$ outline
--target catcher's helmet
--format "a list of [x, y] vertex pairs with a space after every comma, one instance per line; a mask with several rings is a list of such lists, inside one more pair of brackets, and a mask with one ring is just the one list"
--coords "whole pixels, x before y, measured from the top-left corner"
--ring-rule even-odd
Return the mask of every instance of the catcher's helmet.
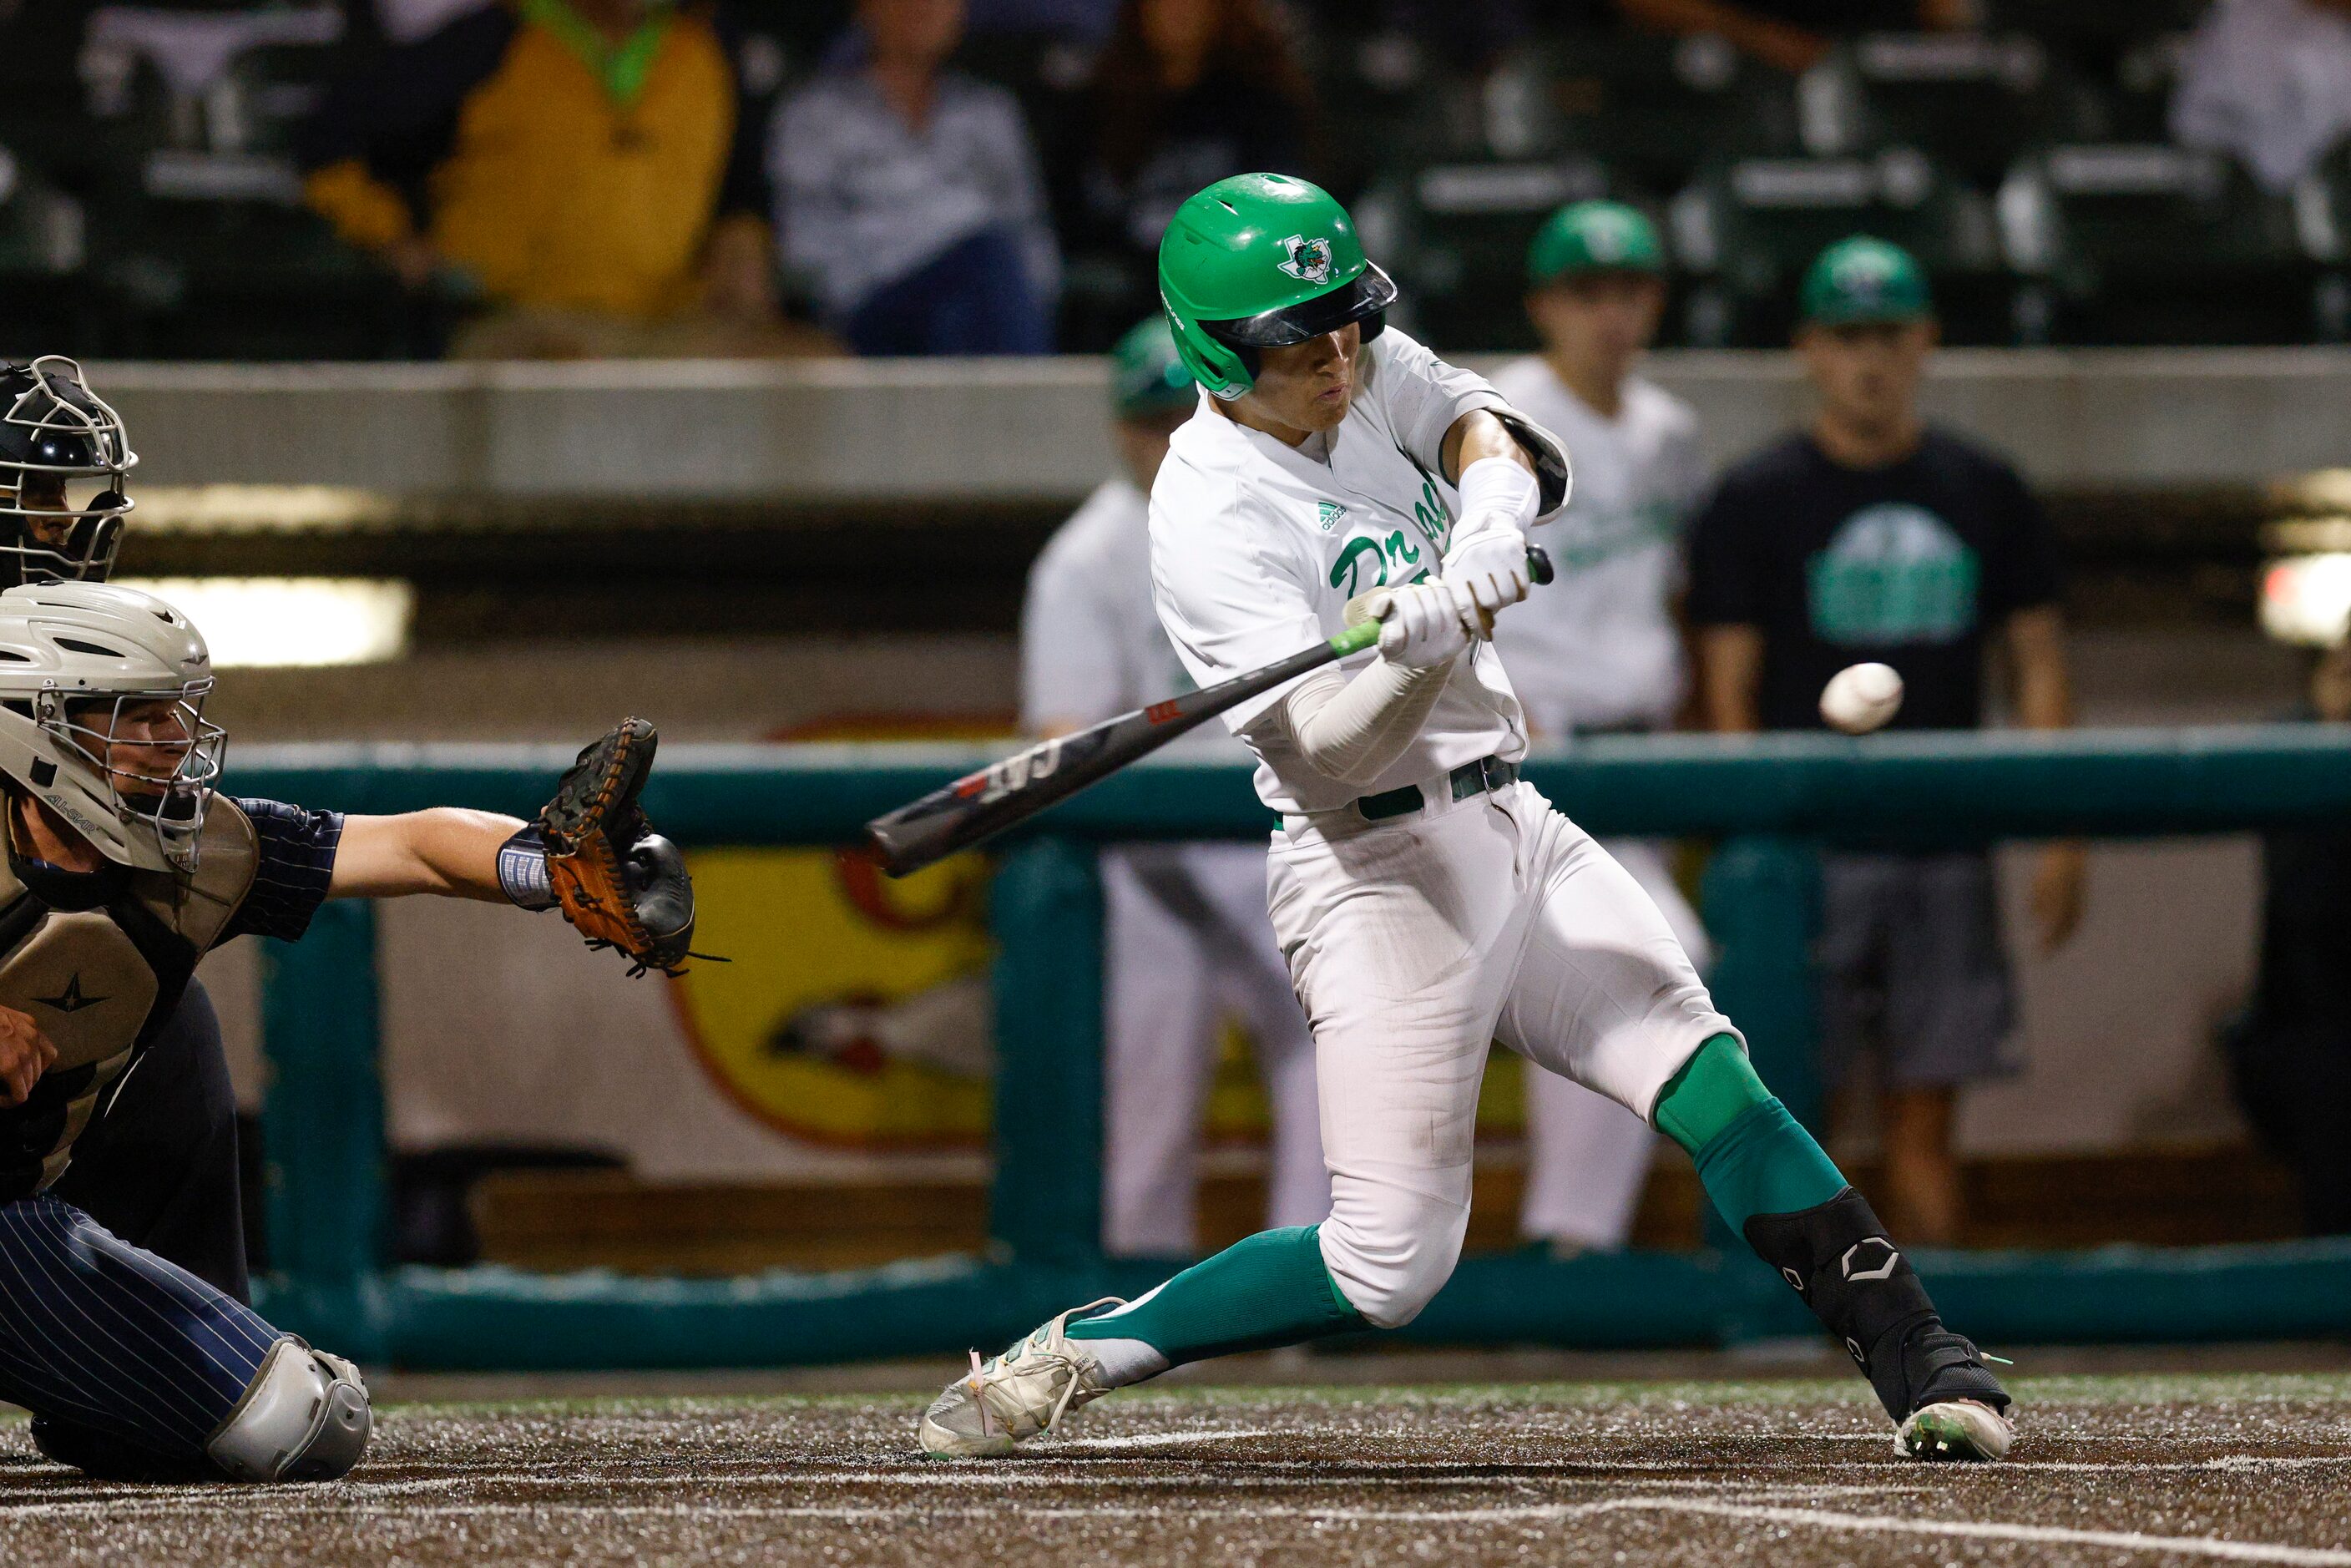
[[0, 589], [23, 583], [60, 580], [103, 580], [111, 570], [131, 503], [124, 490], [127, 472], [136, 462], [120, 415], [91, 391], [78, 363], [60, 356], [44, 356], [26, 364], [0, 362]]
[[1258, 349], [1300, 343], [1360, 320], [1366, 340], [1377, 335], [1397, 292], [1388, 275], [1365, 259], [1355, 228], [1344, 207], [1317, 185], [1288, 175], [1249, 172], [1217, 182], [1184, 202], [1160, 245], [1158, 284], [1183, 363], [1215, 397], [1228, 401], [1247, 393], [1256, 379]]
[[184, 614], [162, 601], [132, 589], [99, 583], [58, 582], [17, 586], [0, 593], [0, 774], [64, 818], [110, 860], [136, 868], [162, 872], [193, 870], [211, 786], [219, 776], [226, 732], [201, 716], [214, 678], [204, 639]]

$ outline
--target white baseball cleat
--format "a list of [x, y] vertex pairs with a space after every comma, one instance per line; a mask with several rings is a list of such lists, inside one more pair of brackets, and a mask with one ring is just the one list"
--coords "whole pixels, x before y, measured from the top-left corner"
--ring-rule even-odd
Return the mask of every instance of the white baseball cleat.
[[1933, 1461], [1991, 1461], [2006, 1457], [2014, 1439], [2014, 1426], [2007, 1416], [1974, 1400], [1949, 1400], [1921, 1406], [1900, 1424], [1896, 1437], [1896, 1452], [1907, 1457]]
[[971, 1373], [948, 1385], [918, 1422], [917, 1439], [926, 1458], [975, 1458], [1008, 1456], [1018, 1443], [1050, 1428], [1067, 1413], [1111, 1391], [1102, 1382], [1099, 1360], [1065, 1336], [1069, 1320], [1124, 1304], [1119, 1298], [1106, 1298], [1057, 1315], [993, 1360], [984, 1363], [973, 1350]]

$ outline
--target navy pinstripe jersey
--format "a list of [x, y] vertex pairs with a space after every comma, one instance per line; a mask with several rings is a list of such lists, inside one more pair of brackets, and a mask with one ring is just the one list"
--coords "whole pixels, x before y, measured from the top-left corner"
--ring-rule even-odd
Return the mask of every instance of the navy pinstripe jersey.
[[344, 823], [342, 813], [315, 810], [266, 800], [239, 798], [234, 802], [252, 822], [256, 839], [255, 878], [241, 904], [212, 946], [247, 934], [295, 941], [304, 935], [316, 910], [326, 898]]

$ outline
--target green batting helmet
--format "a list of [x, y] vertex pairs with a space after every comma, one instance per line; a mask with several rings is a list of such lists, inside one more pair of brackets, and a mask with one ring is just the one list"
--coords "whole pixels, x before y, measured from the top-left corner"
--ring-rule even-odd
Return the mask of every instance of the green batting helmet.
[[1386, 274], [1365, 259], [1352, 219], [1337, 201], [1311, 183], [1280, 174], [1249, 173], [1219, 180], [1184, 202], [1165, 233], [1160, 250], [1158, 283], [1182, 362], [1201, 384], [1221, 400], [1238, 398], [1254, 384], [1259, 349], [1300, 343], [1360, 320], [1365, 340], [1375, 336], [1397, 291]]
[[1120, 420], [1133, 420], [1195, 407], [1197, 392], [1196, 382], [1179, 354], [1166, 318], [1156, 315], [1136, 325], [1121, 337], [1110, 352], [1110, 389], [1113, 415]]

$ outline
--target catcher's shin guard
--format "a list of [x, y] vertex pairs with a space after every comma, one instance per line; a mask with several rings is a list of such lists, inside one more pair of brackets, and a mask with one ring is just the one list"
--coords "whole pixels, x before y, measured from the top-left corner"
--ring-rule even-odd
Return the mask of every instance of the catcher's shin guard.
[[206, 1455], [231, 1479], [246, 1482], [328, 1480], [344, 1476], [359, 1462], [371, 1433], [372, 1418], [369, 1394], [356, 1366], [341, 1358], [311, 1350], [301, 1339], [289, 1335], [277, 1341], [239, 1404], [206, 1443]]
[[1863, 1196], [1849, 1186], [1828, 1202], [1799, 1212], [1752, 1216], [1744, 1226], [1744, 1235], [1758, 1255], [1780, 1272], [1860, 1365], [1890, 1416], [1898, 1423], [1927, 1406], [1951, 1401], [1975, 1401], [2004, 1414], [2011, 1401], [1966, 1338], [1946, 1330], [1911, 1263], [1893, 1244]]

